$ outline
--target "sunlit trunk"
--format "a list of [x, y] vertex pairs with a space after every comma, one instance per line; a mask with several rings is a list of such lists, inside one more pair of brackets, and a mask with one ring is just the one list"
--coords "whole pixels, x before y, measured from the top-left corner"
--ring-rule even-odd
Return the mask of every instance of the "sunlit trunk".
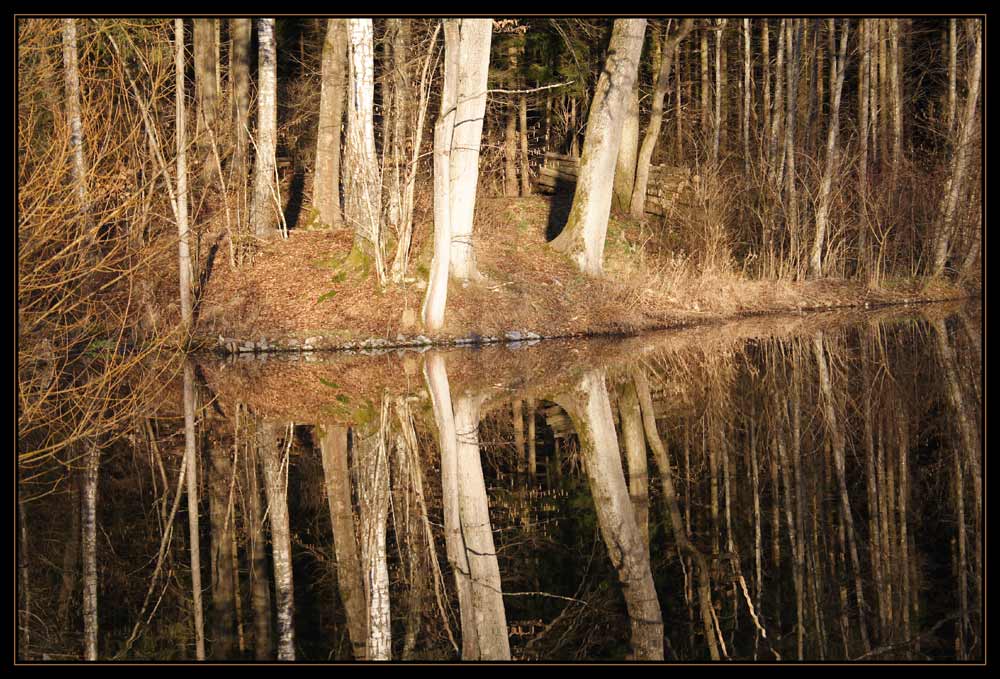
[[277, 128], [277, 62], [275, 28], [275, 18], [261, 18], [257, 20], [258, 32], [258, 83], [257, 96], [258, 106], [255, 148], [254, 187], [250, 218], [254, 234], [259, 238], [270, 238], [277, 235], [278, 213], [280, 209], [277, 198], [276, 170]]
[[[291, 540], [287, 496], [288, 459], [279, 446], [279, 434], [283, 427], [277, 424], [261, 421], [257, 424], [257, 443], [267, 501], [267, 512], [271, 533], [275, 599], [277, 615], [277, 660], [295, 660], [294, 609]], [[294, 432], [287, 432], [291, 437]]]
[[627, 490], [603, 370], [591, 370], [580, 379], [574, 390], [557, 398], [556, 402], [566, 410], [572, 420], [580, 442], [580, 449], [597, 514], [601, 534], [622, 586], [632, 630], [631, 637], [632, 658], [638, 660], [663, 660], [663, 626], [659, 603], [653, 582], [648, 553], [643, 544]]
[[98, 635], [99, 631], [98, 610], [97, 536], [97, 510], [98, 476], [101, 451], [95, 442], [90, 441], [85, 444], [87, 448], [84, 475], [81, 487], [81, 514], [83, 582], [82, 613], [84, 628], [84, 660], [96, 661], [98, 657]]
[[217, 118], [220, 100], [218, 49], [216, 30], [217, 19], [195, 18], [193, 22], [195, 84], [196, 128], [195, 138], [198, 147], [199, 183], [203, 189], [209, 186], [216, 171], [211, 140], [210, 129], [214, 135], [218, 134]]
[[198, 467], [195, 422], [195, 400], [194, 367], [190, 361], [186, 361], [184, 367], [183, 405], [184, 409], [185, 455], [187, 490], [187, 505], [189, 521], [189, 533], [191, 564], [191, 576], [193, 611], [193, 621], [195, 630], [196, 656], [198, 660], [205, 660], [205, 646], [201, 576], [198, 477]]
[[339, 226], [342, 221], [340, 202], [340, 175], [341, 131], [345, 100], [347, 51], [345, 19], [328, 19], [322, 54], [321, 88], [312, 200], [319, 222], [325, 226]]

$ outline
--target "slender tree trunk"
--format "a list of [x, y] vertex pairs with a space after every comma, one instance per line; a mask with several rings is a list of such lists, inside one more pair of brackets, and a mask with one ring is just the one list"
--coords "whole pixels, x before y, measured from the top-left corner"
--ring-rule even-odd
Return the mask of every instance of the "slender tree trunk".
[[255, 148], [254, 188], [250, 218], [256, 237], [265, 239], [277, 236], [278, 213], [280, 209], [277, 200], [276, 172], [277, 124], [277, 93], [275, 20], [271, 18], [261, 18], [257, 20], [258, 30], [258, 91], [257, 136]]
[[513, 101], [507, 103], [506, 122], [504, 144], [504, 195], [508, 197], [516, 197], [518, 193], [517, 160], [517, 111]]
[[521, 195], [526, 196], [531, 195], [531, 180], [528, 135], [527, 110], [527, 100], [526, 95], [522, 93], [519, 98], [519, 120], [520, 152], [521, 174]]
[[69, 133], [70, 152], [72, 157], [72, 179], [78, 204], [78, 209], [82, 219], [82, 226], [86, 229], [90, 227], [90, 208], [86, 184], [88, 171], [84, 147], [84, 138], [80, 100], [81, 94], [78, 61], [78, 50], [76, 24], [76, 19], [62, 19], [62, 40], [65, 98], [65, 108]]
[[232, 461], [228, 449], [216, 445], [209, 452], [211, 466], [208, 484], [211, 532], [211, 551], [210, 555], [211, 571], [212, 607], [212, 658], [220, 660], [233, 659], [236, 639], [234, 635], [236, 627], [234, 604], [235, 583], [232, 566], [234, 557], [233, 549], [234, 517], [230, 491], [233, 479]]
[[337, 585], [346, 616], [353, 657], [357, 660], [366, 660], [367, 628], [364, 591], [352, 497], [348, 451], [347, 428], [340, 426], [326, 425], [319, 428], [321, 453], [326, 491], [332, 526], [337, 569]]
[[628, 488], [636, 520], [645, 548], [649, 551], [649, 499], [648, 486], [649, 480], [646, 453], [646, 445], [638, 397], [633, 383], [629, 381], [620, 386], [619, 393], [618, 406], [628, 474]]
[[179, 236], [179, 286], [182, 323], [186, 331], [190, 331], [193, 319], [191, 292], [193, 280], [189, 238], [187, 196], [186, 138], [185, 131], [186, 116], [184, 101], [184, 37], [183, 20], [175, 19], [175, 70], [177, 93], [176, 98], [177, 178], [177, 220]]
[[245, 228], [248, 209], [247, 200], [247, 192], [249, 164], [250, 76], [250, 56], [252, 27], [250, 19], [230, 19], [230, 33], [231, 37], [229, 77], [231, 81], [232, 120], [234, 135], [233, 173], [237, 194], [238, 232], [243, 235]]
[[848, 39], [848, 21], [844, 20], [842, 24], [839, 52], [836, 57], [831, 53], [830, 57], [834, 62], [837, 72], [833, 101], [829, 115], [829, 124], [826, 148], [826, 158], [821, 181], [815, 220], [815, 231], [810, 263], [810, 272], [813, 277], [821, 277], [823, 272], [823, 263], [822, 252], [827, 229], [827, 222], [830, 209], [833, 175], [836, 170], [838, 150], [837, 141], [839, 130], [839, 113], [841, 96], [846, 68], [846, 51]]
[[[82, 605], [82, 614], [84, 625], [84, 659], [88, 661], [98, 661], [98, 641], [99, 629], [98, 606], [97, 535], [97, 513], [100, 449], [94, 441], [87, 442], [86, 465], [81, 489], [82, 543], [83, 588]], [[202, 651], [200, 659], [205, 658]]]
[[220, 98], [219, 83], [218, 45], [216, 41], [216, 19], [193, 19], [195, 83], [196, 129], [195, 139], [198, 148], [199, 182], [203, 190], [211, 184], [216, 170], [214, 165], [210, 129], [213, 133], [218, 130], [217, 119]]
[[277, 660], [295, 661], [294, 606], [291, 541], [287, 496], [287, 466], [289, 461], [280, 449], [278, 438], [280, 425], [260, 421], [258, 425], [257, 444], [263, 474], [271, 536], [275, 599], [277, 615]]
[[340, 226], [342, 222], [340, 202], [340, 174], [341, 132], [345, 99], [347, 56], [346, 28], [344, 19], [328, 19], [322, 55], [321, 89], [314, 178], [312, 198], [318, 221], [324, 226]]
[[581, 270], [592, 275], [600, 275], [603, 270], [603, 253], [611, 202], [615, 164], [621, 139], [623, 118], [628, 97], [636, 77], [645, 26], [645, 19], [619, 19], [615, 22], [609, 50], [610, 57], [600, 76], [588, 118], [586, 137], [579, 177], [568, 221], [563, 231], [550, 245], [556, 249], [569, 255]]
[[193, 611], [196, 647], [196, 659], [205, 660], [205, 643], [201, 579], [199, 501], [198, 468], [195, 422], [195, 402], [194, 367], [190, 361], [186, 361], [184, 367], [184, 387], [183, 392], [185, 428], [185, 463], [187, 467], [187, 505], [189, 521], [189, 530]]
[[933, 255], [932, 274], [938, 276], [943, 273], [950, 254], [951, 240], [959, 199], [963, 194], [972, 146], [979, 96], [982, 66], [982, 35], [978, 20], [968, 20], [967, 31], [973, 35], [973, 54], [969, 68], [968, 77], [969, 87], [962, 119], [959, 123], [957, 144], [952, 159], [950, 175], [946, 184], [937, 222], [937, 235]]
[[17, 507], [18, 529], [17, 561], [18, 567], [18, 589], [20, 593], [20, 601], [18, 601], [18, 650], [17, 657], [24, 661], [31, 660], [31, 619], [32, 615], [31, 600], [31, 588], [28, 534], [26, 512], [26, 504], [22, 498], [18, 499]]
[[791, 257], [797, 272], [799, 264], [799, 230], [796, 161], [796, 129], [798, 94], [798, 80], [801, 28], [800, 19], [790, 19], [786, 24], [786, 58], [786, 80], [787, 88], [784, 151], [786, 164], [785, 179], [787, 226], [790, 235]]
[[[641, 219], [645, 212], [645, 203], [652, 160], [661, 131], [665, 98], [669, 83], [669, 77], [673, 55], [686, 36], [691, 32], [694, 20], [686, 17], [678, 30], [672, 35], [665, 29], [658, 72], [651, 105], [650, 120], [643, 138], [636, 165], [634, 185], [630, 201], [630, 215], [636, 219]], [[677, 71], [677, 109], [675, 113], [678, 123], [677, 136], [681, 136], [680, 121], [680, 67], [678, 63]]]
[[949, 57], [946, 123], [946, 133], [951, 135], [954, 131], [957, 107], [957, 66], [958, 46], [957, 19], [951, 18], [949, 22], [949, 29], [947, 35], [948, 53]]
[[272, 660], [272, 646], [271, 603], [269, 569], [265, 548], [265, 532], [264, 511], [261, 505], [261, 491], [258, 478], [259, 457], [256, 441], [247, 448], [245, 470], [248, 481], [250, 538], [251, 586], [251, 604], [254, 616], [254, 636], [255, 658], [259, 660]]
[[[859, 35], [860, 55], [858, 100], [859, 134], [859, 184], [858, 191], [862, 207], [866, 206], [868, 193], [869, 98], [870, 42], [870, 20], [862, 18], [859, 22]], [[867, 220], [861, 219], [858, 226], [857, 265], [859, 274], [864, 275], [868, 272], [868, 250], [867, 239], [869, 230]]]

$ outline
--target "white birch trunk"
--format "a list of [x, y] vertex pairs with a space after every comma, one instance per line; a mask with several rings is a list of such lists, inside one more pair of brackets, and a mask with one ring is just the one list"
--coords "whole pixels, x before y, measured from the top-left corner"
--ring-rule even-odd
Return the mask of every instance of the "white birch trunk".
[[250, 219], [257, 238], [271, 238], [278, 235], [277, 229], [279, 206], [277, 200], [276, 171], [277, 119], [276, 86], [276, 44], [274, 31], [275, 23], [274, 18], [260, 18], [258, 22], [258, 105], [254, 179], [254, 188]]

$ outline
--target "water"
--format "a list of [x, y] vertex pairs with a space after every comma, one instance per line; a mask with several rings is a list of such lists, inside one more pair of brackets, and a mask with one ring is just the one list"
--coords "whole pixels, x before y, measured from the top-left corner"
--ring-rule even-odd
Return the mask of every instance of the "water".
[[[435, 661], [490, 659], [573, 661], [979, 660], [983, 658], [981, 309], [955, 305], [759, 319], [632, 338], [367, 355], [200, 358], [190, 365], [197, 485], [185, 478], [184, 380], [181, 370], [129, 432], [69, 465], [22, 472], [23, 533], [21, 659], [79, 660], [90, 642], [99, 659], [162, 660], [212, 659], [346, 661], [356, 658]], [[200, 644], [191, 565], [197, 551], [203, 640]], [[197, 518], [198, 550], [191, 550], [192, 519]]]

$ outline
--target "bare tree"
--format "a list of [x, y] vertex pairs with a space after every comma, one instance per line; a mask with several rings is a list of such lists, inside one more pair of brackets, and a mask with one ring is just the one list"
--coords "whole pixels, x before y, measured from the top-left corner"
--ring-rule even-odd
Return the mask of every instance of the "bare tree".
[[272, 238], [278, 235], [277, 225], [280, 206], [277, 199], [276, 179], [277, 123], [277, 90], [275, 20], [271, 18], [259, 18], [258, 23], [258, 93], [257, 136], [255, 152], [254, 187], [250, 220], [257, 238]]

